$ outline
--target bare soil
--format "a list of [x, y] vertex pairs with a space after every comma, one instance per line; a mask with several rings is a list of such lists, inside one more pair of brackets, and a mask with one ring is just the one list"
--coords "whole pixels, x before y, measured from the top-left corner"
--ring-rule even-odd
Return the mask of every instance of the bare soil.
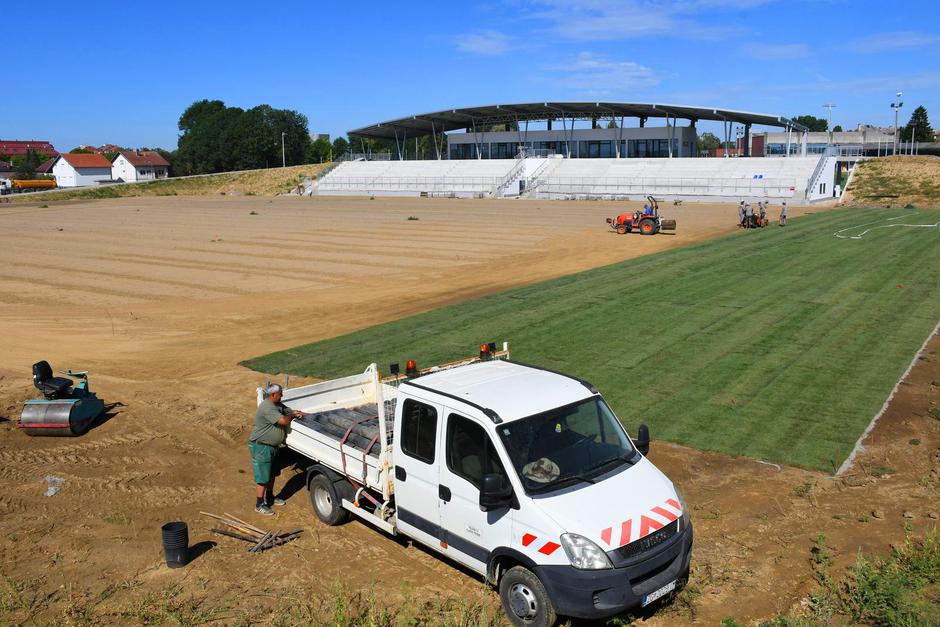
[[910, 203], [919, 208], [940, 206], [940, 158], [933, 156], [899, 156], [867, 160], [860, 162], [849, 186], [844, 194], [840, 204], [864, 206], [904, 207]]
[[[405, 580], [426, 600], [449, 595], [478, 600], [483, 592], [480, 581], [423, 550], [382, 535], [358, 522], [328, 529], [314, 520], [299, 473], [286, 468], [277, 482], [291, 498], [274, 520], [253, 514], [252, 482], [245, 443], [253, 414], [253, 389], [267, 378], [236, 365], [240, 359], [328, 337], [477, 295], [679, 246], [736, 230], [734, 205], [684, 205], [664, 211], [678, 220], [679, 234], [650, 237], [611, 234], [603, 220], [623, 208], [623, 203], [324, 198], [179, 197], [0, 206], [0, 337], [4, 337], [0, 371], [0, 572], [39, 598], [32, 613], [41, 620], [57, 620], [80, 598], [106, 607], [128, 607], [177, 583], [181, 594], [200, 594], [247, 617], [264, 618], [285, 590], [328, 596], [338, 581], [355, 590], [373, 585], [383, 604], [401, 600]], [[681, 599], [649, 617], [650, 624], [715, 623], [732, 614], [743, 622], [787, 610], [811, 590], [810, 549], [816, 534], [825, 533], [843, 565], [859, 550], [882, 551], [902, 538], [907, 524], [917, 532], [935, 522], [940, 482], [940, 423], [927, 412], [939, 403], [940, 339], [935, 338], [873, 433], [854, 471], [842, 479], [654, 442], [651, 458], [681, 486], [693, 512], [696, 534], [692, 581]], [[32, 396], [30, 365], [45, 358], [56, 368], [90, 369], [92, 388], [113, 407], [104, 423], [80, 439], [30, 438], [14, 427], [23, 401]], [[308, 530], [297, 542], [260, 555], [247, 555], [241, 543], [213, 535], [200, 510], [231, 513], [265, 528]], [[217, 542], [185, 569], [170, 570], [163, 564], [159, 527], [170, 519], [189, 522], [191, 543]], [[66, 479], [60, 493], [46, 498], [44, 475]]]

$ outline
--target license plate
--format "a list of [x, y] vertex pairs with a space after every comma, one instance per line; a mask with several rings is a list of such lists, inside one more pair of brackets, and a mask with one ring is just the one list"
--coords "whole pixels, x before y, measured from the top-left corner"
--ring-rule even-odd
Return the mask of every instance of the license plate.
[[641, 607], [644, 607], [673, 591], [676, 587], [676, 582], [675, 580], [662, 587], [646, 595], [641, 603]]

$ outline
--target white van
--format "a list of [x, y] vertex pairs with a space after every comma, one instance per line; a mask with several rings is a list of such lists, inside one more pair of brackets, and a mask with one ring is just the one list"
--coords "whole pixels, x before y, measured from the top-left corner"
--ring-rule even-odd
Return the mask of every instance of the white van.
[[635, 444], [595, 387], [588, 382], [538, 367], [510, 361], [506, 344], [499, 353], [493, 344], [483, 344], [481, 357], [420, 371], [410, 362], [406, 373], [381, 378], [374, 363], [362, 374], [284, 391], [283, 403], [306, 414], [292, 423], [286, 446], [310, 459], [307, 480], [313, 510], [323, 523], [337, 525], [353, 514], [392, 534], [402, 534], [479, 573], [498, 590], [507, 615], [515, 625], [552, 625], [558, 617], [601, 618], [649, 604], [681, 588], [689, 573], [693, 533], [687, 510], [674, 484], [645, 457], [650, 441], [644, 426]]

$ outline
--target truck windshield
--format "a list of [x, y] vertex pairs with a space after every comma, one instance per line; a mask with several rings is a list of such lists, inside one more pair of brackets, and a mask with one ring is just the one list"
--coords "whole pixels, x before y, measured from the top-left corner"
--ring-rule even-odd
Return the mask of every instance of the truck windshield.
[[497, 431], [521, 480], [527, 493], [544, 492], [576, 482], [594, 483], [597, 476], [621, 465], [631, 465], [637, 461], [639, 455], [611, 410], [599, 395], [588, 399], [538, 414], [498, 427]]

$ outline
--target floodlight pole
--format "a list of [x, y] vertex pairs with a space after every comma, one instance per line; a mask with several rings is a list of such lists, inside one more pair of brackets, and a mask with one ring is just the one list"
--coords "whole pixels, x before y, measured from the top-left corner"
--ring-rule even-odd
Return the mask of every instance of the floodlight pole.
[[285, 140], [286, 132], [282, 132], [281, 134], [282, 144], [282, 167], [286, 167], [286, 161]]
[[823, 105], [824, 107], [828, 109], [828, 121], [827, 125], [828, 135], [828, 146], [832, 146], [832, 109], [837, 105], [828, 103]]
[[894, 135], [893, 156], [897, 155], [898, 148], [899, 120], [899, 111], [903, 104], [900, 100], [902, 93], [900, 91], [896, 93], [896, 101], [890, 105], [895, 111], [895, 130]]

